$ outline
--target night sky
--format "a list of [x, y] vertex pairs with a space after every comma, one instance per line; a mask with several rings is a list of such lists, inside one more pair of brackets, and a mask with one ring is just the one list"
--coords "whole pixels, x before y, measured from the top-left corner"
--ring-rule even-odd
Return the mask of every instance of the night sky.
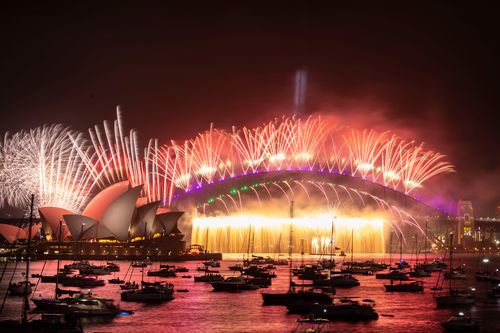
[[311, 1], [251, 4], [205, 2], [174, 5], [171, 1], [126, 3], [119, 1], [46, 3], [42, 2], [3, 1], [0, 10], [0, 81], [0, 133], [57, 122], [82, 130], [108, 119], [114, 119], [116, 105], [122, 105], [126, 127], [138, 129], [142, 140], [157, 136], [162, 141], [190, 138], [213, 122], [216, 126], [229, 129], [231, 125], [252, 126], [280, 115], [292, 113], [293, 76], [296, 69], [306, 69], [308, 74], [307, 113], [332, 113], [351, 125], [393, 130], [425, 142], [428, 147], [446, 154], [457, 170], [456, 174], [439, 177], [443, 196], [472, 199], [478, 215], [491, 216], [500, 200], [500, 137], [499, 133], [500, 71], [499, 23], [496, 10], [484, 3], [475, 2], [467, 6], [430, 2], [409, 7], [387, 2], [328, 5]]

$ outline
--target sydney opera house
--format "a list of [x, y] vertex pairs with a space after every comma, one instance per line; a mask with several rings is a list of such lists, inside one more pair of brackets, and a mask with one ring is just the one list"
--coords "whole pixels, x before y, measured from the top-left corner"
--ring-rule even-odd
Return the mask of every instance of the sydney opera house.
[[[92, 255], [98, 257], [109, 258], [118, 256], [122, 258], [131, 257], [168, 256], [177, 255], [183, 251], [185, 247], [184, 236], [178, 228], [178, 221], [184, 213], [158, 207], [160, 202], [143, 203], [140, 197], [142, 186], [132, 187], [128, 181], [122, 181], [106, 188], [96, 195], [87, 205], [80, 215], [63, 208], [55, 207], [39, 207], [40, 222], [32, 227], [32, 238], [47, 240], [34, 245], [34, 252], [38, 258], [49, 258], [55, 256], [57, 252], [67, 256], [85, 256]], [[17, 242], [26, 240], [28, 236], [28, 228], [21, 228], [6, 224], [0, 224], [0, 239], [11, 244]]]

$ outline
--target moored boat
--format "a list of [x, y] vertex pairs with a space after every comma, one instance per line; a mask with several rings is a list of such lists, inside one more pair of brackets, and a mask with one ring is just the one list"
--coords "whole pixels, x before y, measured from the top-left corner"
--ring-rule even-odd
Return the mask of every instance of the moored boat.
[[17, 283], [13, 283], [9, 284], [8, 289], [10, 295], [28, 295], [32, 293], [32, 288], [33, 284], [29, 282], [23, 281], [21, 281]]
[[212, 288], [213, 286], [214, 291], [218, 291], [237, 292], [247, 290], [256, 290], [260, 287], [252, 283], [248, 280], [241, 277], [229, 277], [222, 281], [211, 282]]
[[446, 321], [441, 323], [446, 332], [476, 332], [480, 330], [480, 326], [478, 322], [474, 320], [470, 317], [463, 315], [465, 314], [461, 312], [453, 316]]
[[388, 284], [384, 285], [385, 288], [387, 292], [423, 292], [424, 289], [422, 281], [414, 281], [406, 283], [393, 284], [393, 282], [391, 279], [391, 284]]
[[169, 301], [174, 299], [173, 292], [174, 294], [173, 284], [156, 284], [152, 285], [145, 286], [140, 289], [132, 290], [125, 291], [121, 293], [121, 301], [140, 302], [151, 303]]
[[116, 316], [119, 312], [119, 307], [115, 305], [113, 299], [97, 297], [94, 296], [90, 293], [82, 293], [73, 297], [59, 298], [33, 298], [32, 301], [36, 306], [38, 311], [41, 311], [53, 313], [58, 313], [77, 317], [96, 316]]

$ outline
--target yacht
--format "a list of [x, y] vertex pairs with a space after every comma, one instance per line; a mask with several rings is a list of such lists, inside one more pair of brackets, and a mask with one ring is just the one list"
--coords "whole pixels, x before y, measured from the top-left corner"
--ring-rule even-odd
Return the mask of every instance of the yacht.
[[121, 301], [140, 302], [144, 302], [148, 303], [169, 301], [174, 299], [173, 292], [174, 294], [173, 284], [156, 284], [152, 285], [144, 286], [141, 289], [129, 290], [121, 293]]
[[213, 259], [211, 259], [211, 260], [203, 262], [203, 265], [206, 267], [220, 267], [220, 262], [217, 261]]
[[89, 262], [88, 260], [82, 260], [80, 261], [76, 261], [70, 264], [64, 265], [64, 269], [69, 270], [75, 269], [76, 270], [87, 268], [91, 266], [92, 266]]
[[106, 285], [104, 280], [100, 280], [95, 277], [91, 276], [83, 276], [77, 275], [79, 276], [71, 276], [69, 277], [67, 276], [60, 280], [60, 283], [64, 286], [85, 287], [93, 287], [102, 286]]
[[115, 305], [113, 299], [97, 297], [95, 297], [90, 293], [82, 293], [73, 297], [59, 298], [33, 298], [32, 300], [38, 311], [45, 311], [47, 312], [64, 314], [77, 317], [94, 316], [116, 316], [119, 312], [119, 307]]
[[431, 272], [425, 269], [420, 268], [416, 267], [415, 266], [414, 270], [409, 272], [410, 277], [429, 277], [431, 276]]
[[169, 268], [164, 268], [157, 271], [149, 271], [147, 274], [147, 276], [151, 276], [168, 277], [176, 277], [176, 271]]
[[194, 278], [194, 282], [210, 282], [223, 281], [224, 279], [225, 278], [216, 271], [205, 271], [205, 274], [201, 276], [195, 276]]
[[342, 275], [331, 276], [330, 278], [321, 280], [313, 280], [314, 287], [315, 286], [330, 286], [342, 288], [346, 288], [359, 286], [360, 284], [358, 279], [354, 277], [350, 274], [340, 274]]
[[378, 320], [378, 314], [374, 309], [372, 305], [351, 300], [342, 300], [341, 302], [329, 304], [316, 304], [307, 302], [291, 304], [287, 305], [288, 312], [291, 313], [305, 314], [312, 313], [314, 316], [324, 318], [329, 320], [358, 321]]
[[241, 277], [228, 277], [223, 281], [211, 282], [212, 288], [213, 286], [214, 291], [223, 291], [236, 292], [246, 290], [255, 290], [260, 288], [256, 285]]
[[377, 273], [376, 275], [376, 279], [382, 279], [401, 280], [408, 280], [408, 273], [401, 271], [397, 270], [393, 270], [388, 273]]
[[422, 281], [413, 281], [408, 283], [404, 283], [394, 284], [392, 279], [390, 284], [388, 284], [384, 285], [385, 288], [387, 292], [423, 292], [424, 289]]

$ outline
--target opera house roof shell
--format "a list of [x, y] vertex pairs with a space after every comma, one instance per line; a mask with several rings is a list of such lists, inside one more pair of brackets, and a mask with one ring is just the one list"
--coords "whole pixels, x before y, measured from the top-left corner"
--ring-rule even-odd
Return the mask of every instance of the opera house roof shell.
[[130, 187], [129, 182], [123, 181], [112, 185], [100, 192], [90, 201], [81, 214], [77, 214], [61, 208], [53, 207], [41, 207], [39, 211], [44, 231], [48, 239], [57, 240], [59, 236], [59, 221], [63, 220], [63, 237], [75, 240], [86, 239], [98, 239], [109, 238], [124, 241], [138, 237], [160, 233], [169, 234], [174, 233], [179, 234], [180, 232], [177, 227], [177, 222], [184, 212], [168, 212], [156, 215], [160, 202], [148, 203], [136, 208], [136, 203], [141, 201], [139, 197], [143, 186]]

